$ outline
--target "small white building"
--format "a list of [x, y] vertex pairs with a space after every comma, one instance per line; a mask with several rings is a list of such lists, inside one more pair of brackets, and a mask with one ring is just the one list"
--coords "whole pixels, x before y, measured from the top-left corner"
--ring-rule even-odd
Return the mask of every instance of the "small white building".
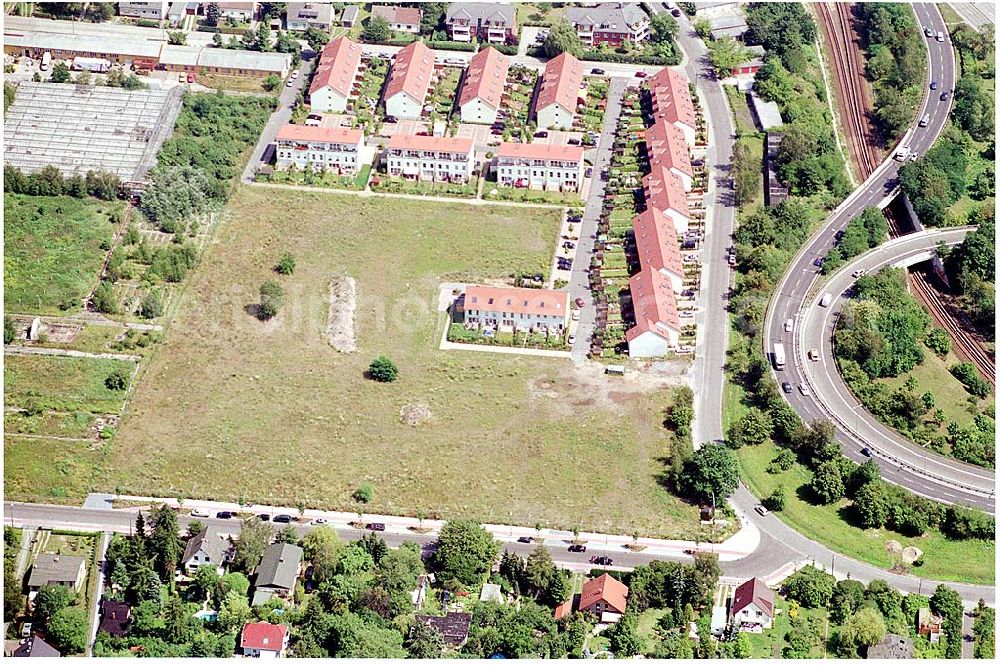
[[386, 113], [400, 119], [416, 119], [420, 118], [426, 97], [430, 88], [434, 69], [434, 55], [432, 50], [419, 41], [414, 41], [396, 54], [384, 93]]
[[414, 7], [404, 7], [397, 5], [373, 5], [371, 8], [371, 16], [384, 18], [392, 31], [416, 34], [420, 32], [422, 13], [421, 9]]
[[330, 3], [318, 2], [288, 2], [286, 10], [286, 26], [289, 31], [296, 31], [303, 32], [311, 28], [323, 31], [329, 31], [333, 23], [333, 7]]
[[460, 311], [464, 311], [464, 321], [466, 326], [505, 331], [535, 331], [562, 334], [568, 326], [570, 313], [569, 292], [539, 289], [469, 285], [456, 304]]
[[320, 127], [288, 124], [279, 129], [276, 140], [276, 168], [286, 169], [292, 166], [302, 169], [309, 165], [317, 172], [324, 169], [343, 175], [355, 175], [361, 167], [360, 149], [364, 146], [364, 135], [362, 130], [340, 127]]
[[385, 150], [384, 157], [388, 174], [409, 179], [441, 182], [464, 183], [470, 180], [474, 171], [473, 144], [472, 139], [399, 134], [391, 136]]
[[490, 46], [481, 50], [473, 56], [467, 68], [459, 99], [461, 122], [491, 124], [496, 121], [510, 64], [510, 58]]
[[568, 129], [572, 127], [583, 84], [584, 70], [583, 63], [569, 53], [563, 53], [546, 63], [535, 105], [538, 129]]
[[160, 20], [167, 17], [170, 2], [117, 2], [119, 15], [129, 17], [152, 20]]
[[245, 23], [252, 22], [256, 17], [259, 2], [218, 2], [219, 14], [221, 19], [232, 19], [238, 22]]
[[583, 150], [582, 146], [543, 144], [503, 143], [499, 146], [496, 159], [497, 183], [504, 187], [520, 187], [556, 191], [580, 191], [584, 176]]

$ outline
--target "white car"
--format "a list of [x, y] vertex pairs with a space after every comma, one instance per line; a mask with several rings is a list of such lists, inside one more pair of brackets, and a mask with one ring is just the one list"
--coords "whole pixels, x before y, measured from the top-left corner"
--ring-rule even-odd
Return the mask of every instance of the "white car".
[[210, 513], [206, 510], [201, 508], [196, 508], [191, 511], [190, 515], [193, 517], [207, 518], [210, 517]]
[[800, 393], [804, 396], [808, 396], [811, 395], [811, 391], [809, 387], [805, 384], [801, 384], [799, 385], [799, 389]]
[[759, 503], [756, 507], [755, 505], [755, 511], [762, 516], [766, 516], [770, 512], [767, 508], [760, 504]]
[[571, 333], [568, 337], [567, 342], [571, 345], [575, 343], [576, 339], [576, 335]]
[[328, 523], [328, 520], [325, 518], [316, 518], [312, 520], [311, 520], [309, 524], [312, 525], [323, 525]]
[[295, 80], [294, 78], [289, 78], [286, 82], [286, 87], [290, 87], [294, 84]]
[[292, 79], [296, 79], [298, 78], [300, 74], [300, 70], [296, 69], [291, 72], [291, 77]]
[[580, 312], [577, 308], [577, 310], [573, 310], [572, 316], [572, 320], [575, 321], [579, 321], [580, 317]]

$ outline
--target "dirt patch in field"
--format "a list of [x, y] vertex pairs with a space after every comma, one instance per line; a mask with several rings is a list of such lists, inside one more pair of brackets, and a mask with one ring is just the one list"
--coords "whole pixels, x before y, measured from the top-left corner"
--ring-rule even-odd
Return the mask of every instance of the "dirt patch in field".
[[409, 404], [402, 407], [400, 413], [401, 421], [405, 424], [412, 426], [416, 426], [421, 424], [426, 421], [430, 420], [433, 416], [431, 409], [425, 404]]
[[529, 383], [529, 393], [533, 399], [564, 404], [568, 407], [593, 407], [606, 409], [621, 414], [635, 398], [670, 389], [685, 383], [689, 362], [681, 361], [658, 361], [633, 364], [624, 377], [605, 375], [605, 365], [594, 362], [575, 364], [556, 374], [540, 377]]
[[331, 279], [329, 290], [330, 298], [327, 331], [327, 341], [336, 350], [342, 353], [352, 353], [356, 351], [356, 347], [354, 331], [354, 316], [356, 305], [356, 281], [348, 275], [340, 275]]

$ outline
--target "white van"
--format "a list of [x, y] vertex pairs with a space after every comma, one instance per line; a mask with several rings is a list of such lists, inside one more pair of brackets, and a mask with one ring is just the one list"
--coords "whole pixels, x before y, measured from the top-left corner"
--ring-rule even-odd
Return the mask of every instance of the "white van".
[[825, 293], [819, 303], [821, 307], [827, 307], [832, 303], [833, 297], [831, 293]]
[[788, 318], [785, 322], [784, 327], [785, 332], [791, 332], [793, 329], [793, 320], [792, 318]]
[[928, 126], [930, 119], [930, 113], [926, 114], [920, 119], [919, 124], [920, 127], [924, 127]]
[[940, 42], [944, 42], [944, 34], [942, 31], [938, 31], [936, 35], [936, 41]]

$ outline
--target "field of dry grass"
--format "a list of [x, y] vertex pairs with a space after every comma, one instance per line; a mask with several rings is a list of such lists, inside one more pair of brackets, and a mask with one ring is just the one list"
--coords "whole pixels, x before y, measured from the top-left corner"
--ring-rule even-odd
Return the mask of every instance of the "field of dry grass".
[[[307, 503], [317, 507], [354, 509], [351, 493], [366, 480], [374, 485], [375, 495], [366, 512], [476, 517], [487, 520], [680, 536], [697, 525], [697, 512], [673, 497], [655, 481], [672, 440], [661, 424], [671, 385], [683, 368], [654, 379], [607, 379], [598, 368], [576, 369], [566, 360], [436, 349], [445, 323], [436, 310], [439, 282], [501, 278], [514, 272], [546, 272], [558, 229], [558, 211], [449, 204], [243, 187], [233, 198], [218, 236], [191, 278], [165, 343], [153, 353], [109, 452], [105, 486], [135, 493]], [[340, 355], [325, 342], [330, 277], [345, 272], [357, 279], [356, 354]], [[260, 284], [271, 278], [283, 284], [286, 303], [276, 319], [263, 323], [249, 315]], [[369, 361], [381, 353], [393, 358], [401, 370], [399, 381], [380, 385], [363, 377]], [[399, 411], [413, 405], [427, 405], [433, 416], [416, 426], [402, 423]], [[298, 259], [293, 276], [277, 276], [271, 268], [286, 251]]]

